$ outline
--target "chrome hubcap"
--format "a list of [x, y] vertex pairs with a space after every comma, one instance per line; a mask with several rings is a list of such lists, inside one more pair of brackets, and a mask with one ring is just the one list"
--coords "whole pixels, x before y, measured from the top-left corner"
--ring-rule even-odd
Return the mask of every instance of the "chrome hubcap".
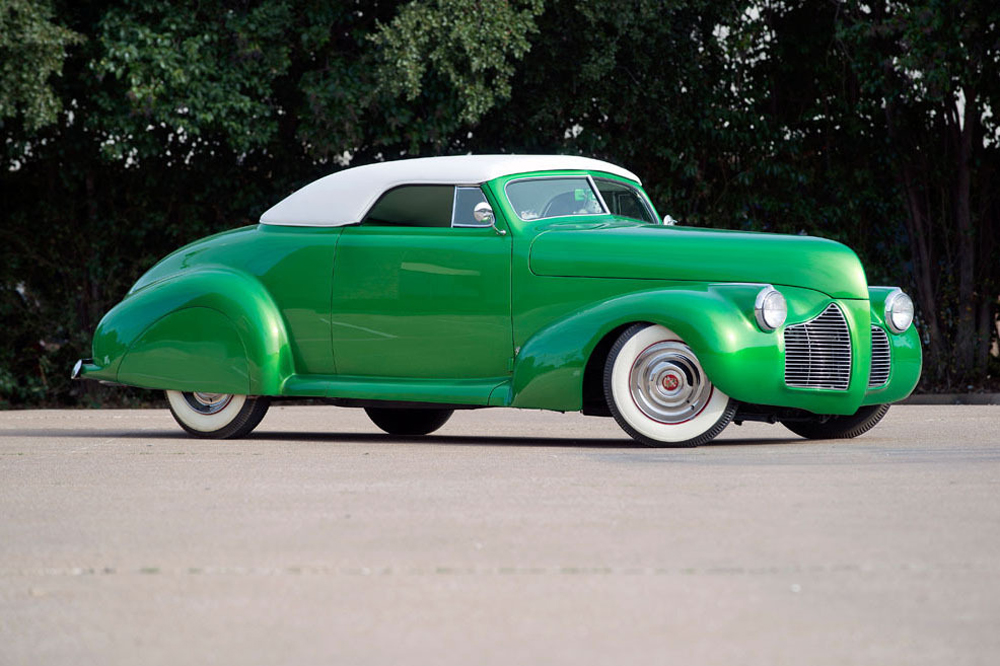
[[202, 414], [208, 415], [217, 413], [223, 410], [232, 400], [232, 394], [194, 392], [183, 394], [189, 405], [195, 410]]
[[652, 345], [639, 354], [632, 367], [629, 378], [631, 396], [638, 407], [646, 416], [661, 423], [676, 424], [689, 420], [702, 411], [710, 399], [712, 386], [705, 376], [699, 362], [689, 347], [678, 341], [664, 341]]

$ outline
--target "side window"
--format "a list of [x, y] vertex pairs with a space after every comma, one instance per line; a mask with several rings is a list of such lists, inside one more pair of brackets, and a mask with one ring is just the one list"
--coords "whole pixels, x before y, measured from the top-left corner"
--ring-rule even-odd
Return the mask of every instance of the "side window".
[[474, 212], [476, 206], [482, 203], [488, 203], [480, 187], [455, 187], [454, 208], [451, 226], [456, 227], [478, 227], [491, 226], [492, 222], [488, 220], [485, 224], [475, 219]]
[[655, 224], [656, 219], [645, 199], [638, 190], [618, 181], [596, 179], [596, 183], [603, 198], [613, 215], [624, 217]]
[[451, 227], [454, 186], [422, 185], [400, 186], [387, 192], [376, 202], [363, 221], [362, 225], [433, 227]]

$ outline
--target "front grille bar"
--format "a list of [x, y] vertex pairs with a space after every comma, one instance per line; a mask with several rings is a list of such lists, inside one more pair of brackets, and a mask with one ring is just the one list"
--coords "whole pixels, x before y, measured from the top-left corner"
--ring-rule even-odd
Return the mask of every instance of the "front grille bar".
[[785, 384], [791, 387], [848, 390], [852, 366], [852, 351], [848, 326], [842, 311], [836, 304], [831, 303], [822, 313], [810, 321], [787, 327], [784, 331], [785, 353]]
[[891, 368], [891, 359], [889, 341], [885, 330], [877, 326], [871, 326], [872, 340], [872, 354], [870, 375], [868, 384], [869, 388], [884, 386], [888, 381]]

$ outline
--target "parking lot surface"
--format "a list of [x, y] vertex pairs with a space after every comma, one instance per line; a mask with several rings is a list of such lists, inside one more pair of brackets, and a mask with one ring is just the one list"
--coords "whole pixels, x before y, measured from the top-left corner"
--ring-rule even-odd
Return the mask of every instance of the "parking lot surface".
[[633, 444], [610, 419], [514, 410], [462, 411], [432, 437], [404, 439], [381, 435], [360, 410], [275, 405], [251, 439], [219, 442], [186, 438], [165, 410], [0, 411], [0, 665], [12, 664], [739, 664], [994, 664], [1000, 646], [1000, 406], [895, 406], [875, 430], [853, 441], [805, 441], [776, 425], [730, 426], [716, 442], [693, 450], [649, 449]]

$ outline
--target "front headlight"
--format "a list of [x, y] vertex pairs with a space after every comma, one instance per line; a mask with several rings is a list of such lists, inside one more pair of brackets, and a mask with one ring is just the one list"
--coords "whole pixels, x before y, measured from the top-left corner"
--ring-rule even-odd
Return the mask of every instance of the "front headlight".
[[787, 315], [787, 304], [783, 295], [772, 286], [768, 285], [758, 293], [755, 302], [755, 316], [759, 327], [764, 331], [775, 330], [785, 322]]
[[895, 333], [901, 333], [908, 329], [912, 322], [914, 317], [914, 306], [910, 297], [900, 290], [897, 289], [890, 293], [885, 302], [885, 320], [890, 329]]

